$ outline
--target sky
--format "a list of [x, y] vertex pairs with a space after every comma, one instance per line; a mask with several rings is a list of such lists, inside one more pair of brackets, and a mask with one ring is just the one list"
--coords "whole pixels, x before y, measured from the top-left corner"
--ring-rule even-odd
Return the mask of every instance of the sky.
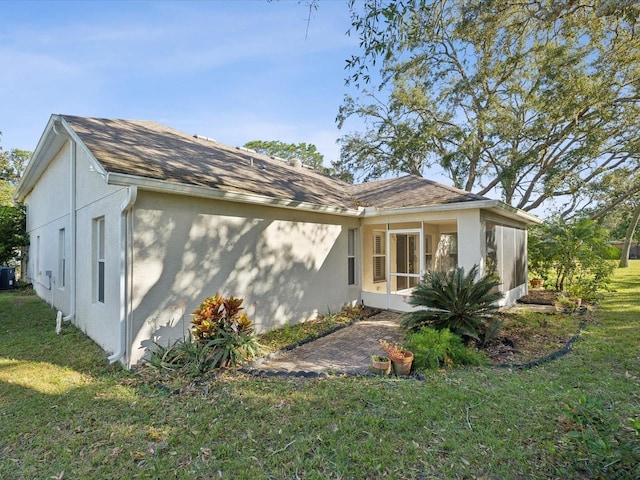
[[346, 0], [322, 0], [308, 22], [309, 10], [306, 1], [229, 0], [189, 1], [0, 1], [0, 131], [0, 146], [5, 150], [13, 149], [34, 150], [51, 114], [146, 120], [152, 120], [188, 133], [203, 135], [232, 146], [240, 146], [251, 140], [278, 140], [289, 143], [312, 142], [325, 157], [325, 165], [339, 157], [338, 138], [350, 130], [337, 130], [335, 119], [347, 89], [344, 82], [346, 60], [358, 52], [358, 39], [345, 34], [350, 26], [350, 16]]

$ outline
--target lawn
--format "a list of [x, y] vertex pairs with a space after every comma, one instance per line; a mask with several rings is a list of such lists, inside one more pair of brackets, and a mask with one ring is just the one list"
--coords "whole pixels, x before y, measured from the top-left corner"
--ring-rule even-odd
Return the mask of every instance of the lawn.
[[229, 374], [193, 385], [177, 378], [157, 382], [107, 365], [101, 351], [73, 327], [65, 327], [60, 337], [55, 334], [55, 312], [33, 296], [0, 292], [0, 479], [162, 478], [209, 479], [432, 478], [524, 479], [547, 478], [640, 478], [640, 262], [633, 262], [631, 268], [616, 272], [614, 291], [608, 294], [569, 355], [531, 369], [465, 368], [428, 373], [425, 381], [336, 376], [324, 379], [266, 378]]

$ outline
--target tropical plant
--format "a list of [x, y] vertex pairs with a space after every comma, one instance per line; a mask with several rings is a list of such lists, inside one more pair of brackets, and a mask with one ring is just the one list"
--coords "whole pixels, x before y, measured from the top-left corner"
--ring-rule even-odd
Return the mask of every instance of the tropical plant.
[[234, 366], [238, 365], [260, 353], [260, 347], [254, 332], [253, 325], [245, 313], [241, 313], [243, 299], [230, 296], [226, 298], [217, 293], [213, 296], [205, 298], [201, 305], [193, 312], [192, 329], [192, 335], [166, 346], [156, 343], [150, 359], [151, 365], [157, 368], [175, 370], [184, 370], [189, 373], [200, 374], [217, 367]]
[[611, 260], [618, 257], [619, 251], [609, 244], [609, 231], [586, 217], [566, 221], [558, 217], [554, 217], [530, 229], [528, 248], [530, 270], [534, 271], [540, 277], [551, 281], [557, 291], [567, 291], [572, 295], [588, 299], [594, 298], [599, 291], [606, 290], [615, 265]]
[[390, 361], [389, 357], [383, 355], [373, 354], [371, 358], [373, 360], [371, 361], [380, 362], [386, 362]]
[[164, 346], [157, 342], [154, 342], [155, 347], [151, 352], [149, 361], [150, 365], [158, 369], [165, 370], [182, 370], [196, 374], [207, 370], [206, 362], [203, 359], [202, 344], [193, 341], [191, 337], [186, 337]]
[[465, 339], [472, 339], [481, 343], [485, 343], [490, 340], [487, 334], [496, 335], [499, 329], [494, 316], [498, 311], [497, 301], [503, 296], [497, 289], [501, 282], [495, 276], [487, 275], [477, 279], [479, 267], [475, 264], [466, 275], [463, 266], [446, 273], [434, 271], [427, 272], [420, 283], [416, 287], [408, 301], [410, 305], [423, 308], [403, 315], [401, 326], [408, 331], [415, 331], [424, 326], [430, 326], [437, 329], [447, 328]]
[[225, 366], [230, 365], [234, 366], [259, 353], [259, 346], [254, 333], [253, 325], [246, 313], [241, 313], [243, 299], [230, 296], [226, 298], [218, 293], [213, 296], [207, 297], [202, 304], [192, 314], [192, 332], [196, 341], [204, 345], [211, 350], [206, 356], [210, 358], [209, 363], [213, 366]]
[[442, 367], [450, 367], [467, 364], [474, 365], [488, 364], [488, 358], [482, 351], [465, 346], [461, 337], [453, 333], [447, 328], [439, 330], [428, 327], [422, 327], [418, 331], [408, 334], [406, 340], [407, 349], [414, 353], [414, 369], [418, 370], [435, 369]]
[[192, 322], [193, 327], [192, 331], [196, 340], [202, 341], [217, 337], [220, 331], [253, 334], [253, 326], [246, 313], [241, 313], [242, 307], [243, 299], [230, 296], [226, 298], [217, 293], [213, 296], [207, 297], [198, 308], [192, 312], [193, 317]]

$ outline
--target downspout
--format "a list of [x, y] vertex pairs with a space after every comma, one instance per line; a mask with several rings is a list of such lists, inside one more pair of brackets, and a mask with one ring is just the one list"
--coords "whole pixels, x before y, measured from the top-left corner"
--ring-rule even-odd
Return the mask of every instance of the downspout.
[[128, 225], [128, 220], [130, 213], [137, 198], [137, 194], [138, 190], [137, 186], [129, 186], [128, 189], [127, 197], [120, 206], [121, 213], [120, 226], [120, 245], [119, 260], [120, 282], [120, 310], [119, 333], [119, 344], [118, 349], [115, 353], [108, 357], [108, 362], [112, 364], [121, 359], [125, 354], [127, 350], [127, 327], [129, 319], [129, 309], [130, 297], [128, 289], [129, 284], [128, 271], [128, 248], [129, 244], [128, 237], [129, 232]]
[[[76, 311], [76, 224], [76, 174], [77, 152], [77, 144], [69, 135], [70, 147], [70, 212], [70, 264], [69, 272], [70, 288], [70, 313], [62, 319], [65, 321], [70, 321], [74, 320]], [[56, 125], [54, 122], [54, 130], [57, 134]]]

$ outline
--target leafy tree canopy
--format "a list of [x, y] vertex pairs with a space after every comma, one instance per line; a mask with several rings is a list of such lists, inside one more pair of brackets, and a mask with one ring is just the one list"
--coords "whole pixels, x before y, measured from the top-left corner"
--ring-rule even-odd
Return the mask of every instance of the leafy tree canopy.
[[606, 175], [599, 181], [592, 185], [587, 189], [592, 199], [591, 206], [588, 211], [591, 219], [596, 220], [611, 231], [611, 238], [620, 240], [624, 239], [619, 267], [628, 267], [628, 259], [632, 241], [638, 238], [637, 227], [640, 222], [640, 169], [620, 168]]
[[245, 144], [244, 147], [251, 149], [263, 154], [271, 156], [279, 157], [285, 160], [290, 160], [296, 158], [301, 160], [304, 165], [314, 169], [321, 169], [324, 157], [322, 154], [317, 151], [317, 147], [312, 144], [303, 143], [295, 144], [278, 141], [271, 141], [253, 140]]
[[578, 209], [578, 198], [584, 186], [621, 167], [636, 169], [640, 153], [640, 93], [640, 38], [636, 23], [640, 10], [634, 2], [558, 2], [554, 0], [536, 0], [529, 2], [462, 0], [367, 0], [362, 3], [351, 1], [352, 29], [359, 38], [362, 52], [348, 60], [349, 83], [358, 89], [360, 97], [347, 96], [337, 119], [341, 128], [352, 115], [365, 120], [365, 132], [346, 134], [341, 140], [343, 150], [335, 168], [357, 172], [359, 178], [368, 179], [399, 172], [425, 175], [433, 167], [448, 176], [457, 187], [484, 194], [497, 189], [506, 203], [530, 211], [555, 198], [569, 199], [568, 209]]
[[26, 231], [26, 217], [24, 207], [0, 205], [0, 265], [5, 265], [12, 259], [20, 257], [20, 248], [29, 244], [29, 240]]
[[28, 163], [31, 156], [31, 152], [17, 149], [13, 149], [9, 151], [4, 151], [0, 145], [0, 205], [12, 205], [12, 194], [24, 171]]
[[284, 160], [299, 159], [302, 164], [323, 174], [335, 177], [347, 182], [353, 182], [353, 177], [350, 172], [346, 171], [337, 172], [334, 168], [328, 168], [323, 165], [324, 156], [319, 152], [314, 144], [310, 144], [304, 143], [294, 144], [277, 141], [269, 141], [256, 140], [245, 143], [244, 147], [251, 149], [259, 153], [280, 158]]
[[26, 216], [24, 207], [13, 205], [12, 195], [26, 167], [31, 156], [31, 152], [16, 149], [6, 152], [0, 146], [0, 265], [5, 265], [12, 259], [20, 257], [20, 248], [29, 244], [28, 236], [26, 232]]

